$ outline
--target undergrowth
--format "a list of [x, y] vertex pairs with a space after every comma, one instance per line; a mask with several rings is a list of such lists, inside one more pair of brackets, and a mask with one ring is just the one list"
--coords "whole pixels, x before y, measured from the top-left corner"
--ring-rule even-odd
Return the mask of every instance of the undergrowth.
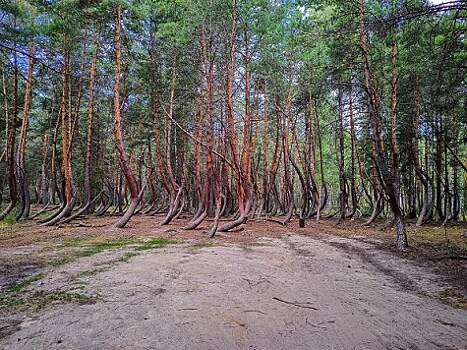
[[191, 248], [196, 249], [200, 249], [212, 247], [215, 245], [212, 243], [199, 242], [201, 243], [196, 243], [191, 246]]
[[77, 257], [86, 257], [95, 255], [102, 252], [106, 250], [115, 249], [127, 246], [135, 243], [135, 241], [131, 239], [123, 238], [118, 238], [116, 239], [108, 240], [100, 242], [96, 242], [92, 243], [88, 246], [87, 246], [82, 250], [77, 253]]
[[12, 285], [8, 287], [7, 292], [13, 293], [17, 293], [21, 292], [26, 289], [34, 282], [39, 280], [43, 278], [43, 274], [38, 274], [31, 277], [15, 283]]
[[62, 303], [75, 303], [84, 304], [93, 302], [96, 298], [80, 293], [64, 291], [59, 289], [48, 291], [41, 290], [39, 291], [28, 291], [29, 286], [43, 278], [44, 274], [38, 274], [13, 284], [4, 291], [0, 293], [0, 310], [11, 311], [23, 311], [27, 309], [32, 310], [39, 310], [51, 304]]
[[10, 293], [6, 292], [0, 294], [0, 310], [15, 311], [23, 311], [27, 309], [36, 311], [45, 308], [51, 304], [64, 303], [72, 303], [87, 304], [95, 301], [96, 297], [86, 295], [82, 293], [70, 292], [57, 289], [52, 291], [36, 291], [29, 293]]
[[53, 266], [59, 266], [70, 263], [79, 258], [88, 257], [101, 253], [108, 250], [112, 250], [121, 248], [130, 247], [134, 249], [134, 251], [126, 253], [116, 261], [121, 262], [128, 262], [130, 259], [138, 254], [137, 252], [165, 247], [170, 244], [175, 244], [180, 243], [176, 240], [162, 237], [157, 237], [147, 240], [142, 240], [139, 238], [114, 238], [100, 237], [86, 238], [80, 237], [78, 238], [72, 238], [67, 240], [63, 243], [63, 247], [71, 249], [72, 250], [65, 255], [54, 259], [48, 263]]
[[4, 219], [0, 221], [0, 226], [11, 226], [17, 224], [16, 217], [16, 212], [14, 211], [9, 212]]
[[139, 245], [134, 249], [137, 251], [147, 250], [151, 249], [160, 248], [167, 246], [169, 244], [176, 244], [179, 242], [177, 241], [172, 239], [160, 237], [158, 237], [152, 239], [140, 242], [139, 241]]

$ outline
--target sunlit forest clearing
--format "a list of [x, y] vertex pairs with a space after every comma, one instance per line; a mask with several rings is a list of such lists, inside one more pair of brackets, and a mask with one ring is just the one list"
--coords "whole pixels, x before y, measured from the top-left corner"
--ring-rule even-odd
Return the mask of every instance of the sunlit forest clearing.
[[467, 43], [467, 6], [464, 1], [282, 0], [13, 0], [0, 2], [0, 349], [218, 348], [320, 349], [461, 348], [467, 344], [466, 315], [467, 259]]

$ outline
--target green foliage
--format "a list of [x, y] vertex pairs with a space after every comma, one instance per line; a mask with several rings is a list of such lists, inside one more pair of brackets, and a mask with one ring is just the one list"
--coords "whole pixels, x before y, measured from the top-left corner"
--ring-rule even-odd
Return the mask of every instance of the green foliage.
[[[176, 176], [187, 184], [187, 193], [193, 193], [194, 141], [174, 125], [171, 130], [172, 143], [166, 146], [167, 116], [171, 100], [172, 78], [175, 72], [173, 118], [193, 136], [203, 116], [202, 142], [206, 142], [206, 83], [208, 66], [213, 66], [215, 147], [230, 160], [230, 150], [225, 143], [225, 92], [232, 18], [232, 0], [82, 0], [30, 1], [0, 1], [1, 21], [0, 41], [8, 47], [18, 46], [20, 120], [25, 86], [27, 43], [33, 40], [36, 48], [33, 101], [26, 152], [27, 168], [31, 180], [39, 177], [43, 159], [49, 177], [53, 138], [60, 111], [63, 56], [66, 51], [71, 55], [70, 81], [71, 113], [79, 117], [73, 147], [73, 179], [79, 191], [83, 188], [83, 156], [85, 152], [89, 90], [89, 70], [94, 51], [98, 53], [92, 168], [93, 192], [97, 193], [115, 180], [119, 172], [113, 145], [112, 87], [115, 71], [115, 12], [118, 2], [123, 6], [123, 31], [122, 110], [125, 132], [125, 147], [136, 161], [141, 146], [143, 178], [150, 172], [148, 163], [149, 145], [153, 155], [169, 153]], [[357, 135], [356, 145], [360, 155], [362, 173], [355, 171], [359, 198], [366, 198], [362, 188], [365, 184], [372, 194], [378, 181], [373, 171], [374, 165], [368, 114], [368, 97], [364, 85], [357, 2], [341, 0], [242, 0], [236, 2], [235, 73], [234, 93], [236, 126], [241, 142], [245, 107], [245, 68], [251, 70], [253, 129], [263, 130], [262, 116], [267, 114], [269, 119], [269, 150], [262, 156], [260, 143], [264, 138], [261, 132], [256, 135], [254, 180], [258, 181], [264, 173], [261, 157], [272, 157], [277, 127], [281, 125], [287, 99], [291, 98], [291, 124], [296, 126], [297, 138], [288, 145], [299, 164], [306, 154], [305, 126], [311, 117], [314, 128], [318, 127], [324, 165], [323, 176], [317, 171], [318, 188], [325, 181], [336, 195], [339, 187], [339, 155], [336, 128], [339, 115], [338, 92], [343, 95], [344, 173], [349, 181], [351, 174], [351, 141], [349, 131], [349, 100], [352, 99]], [[394, 71], [398, 72], [397, 139], [400, 151], [400, 164], [388, 164], [399, 169], [404, 194], [421, 191], [408, 150], [408, 143], [413, 140], [414, 96], [414, 80], [419, 78], [421, 99], [419, 158], [436, 179], [433, 162], [439, 137], [455, 148], [454, 152], [462, 161], [467, 155], [465, 144], [467, 125], [464, 70], [467, 63], [465, 11], [446, 11], [438, 14], [424, 13], [426, 0], [394, 1], [365, 0], [365, 22], [370, 45], [369, 62], [379, 99], [386, 155], [390, 159], [391, 78]], [[124, 239], [112, 241], [69, 241], [65, 246], [82, 249], [76, 255], [56, 259], [51, 264], [62, 264], [81, 256], [91, 256], [107, 250], [142, 243]], [[10, 49], [1, 47], [0, 76], [4, 75], [5, 95], [0, 96], [0, 113], [6, 116], [5, 103], [13, 110], [13, 55]], [[467, 187], [452, 154], [446, 152], [447, 182], [443, 185], [442, 198], [453, 197], [454, 169], [458, 172], [456, 180], [458, 190]], [[154, 145], [153, 97], [158, 101], [160, 144]], [[391, 60], [391, 48], [395, 41], [399, 54], [393, 68]], [[281, 159], [275, 181], [280, 184], [284, 164]], [[14, 215], [10, 214], [0, 225], [14, 224]], [[3, 116], [0, 120], [0, 132], [3, 136], [7, 125]], [[206, 155], [201, 153], [202, 176], [205, 176]], [[246, 39], [251, 56], [249, 62], [245, 63]], [[60, 170], [62, 155], [56, 152], [56, 167]], [[0, 181], [2, 190], [8, 187], [3, 175]], [[395, 17], [408, 13], [418, 14], [402, 19]], [[369, 209], [365, 202], [358, 205], [365, 212]], [[268, 101], [263, 95], [265, 84], [268, 88]], [[59, 151], [62, 145], [59, 137], [55, 146]], [[279, 185], [278, 198], [285, 198]], [[294, 173], [292, 183], [300, 183]], [[147, 247], [164, 246], [155, 242]], [[0, 156], [4, 150], [3, 142], [0, 146]], [[161, 187], [159, 177], [154, 185]], [[4, 161], [0, 170], [5, 175]], [[42, 141], [47, 134], [48, 144]], [[215, 158], [216, 167], [221, 163]]]
[[0, 220], [0, 226], [11, 226], [17, 224], [16, 217], [16, 210], [12, 210], [10, 213], [9, 212], [1, 222]]

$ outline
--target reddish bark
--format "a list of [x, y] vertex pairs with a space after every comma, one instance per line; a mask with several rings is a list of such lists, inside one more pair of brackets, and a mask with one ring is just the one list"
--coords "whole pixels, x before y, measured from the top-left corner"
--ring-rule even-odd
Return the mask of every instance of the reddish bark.
[[[14, 42], [13, 51], [14, 77], [13, 76], [14, 84], [13, 115], [13, 119], [9, 128], [9, 133], [7, 137], [6, 157], [7, 161], [7, 173], [8, 179], [10, 200], [8, 206], [0, 214], [0, 220], [2, 220], [12, 211], [16, 204], [17, 200], [17, 194], [15, 170], [15, 164], [14, 149], [16, 141], [16, 132], [18, 120], [19, 105], [18, 92], [18, 77], [19, 73], [17, 56], [16, 45], [16, 41]], [[13, 26], [16, 27], [16, 16], [13, 21]], [[9, 125], [9, 121], [7, 120], [7, 125]], [[5, 82], [4, 87], [5, 89]]]
[[137, 184], [132, 170], [129, 164], [127, 156], [124, 147], [123, 138], [122, 113], [120, 103], [120, 82], [122, 58], [122, 45], [121, 41], [122, 19], [122, 5], [118, 3], [116, 14], [116, 32], [115, 36], [116, 48], [116, 65], [115, 74], [114, 97], [114, 116], [115, 120], [114, 129], [114, 133], [119, 159], [120, 166], [123, 172], [129, 188], [131, 199], [130, 206], [120, 220], [116, 224], [115, 226], [122, 229], [130, 219], [134, 212], [138, 203], [138, 195]]
[[28, 69], [24, 102], [24, 106], [23, 117], [17, 155], [18, 176], [19, 190], [21, 198], [21, 206], [16, 217], [17, 219], [29, 217], [30, 207], [30, 196], [28, 184], [28, 179], [25, 166], [25, 153], [29, 123], [29, 118], [31, 106], [32, 87], [34, 62], [34, 47], [32, 41], [28, 47], [29, 58], [28, 63]]
[[379, 94], [376, 88], [370, 68], [369, 57], [369, 47], [365, 21], [365, 9], [364, 0], [360, 0], [359, 9], [359, 30], [362, 53], [365, 84], [368, 97], [369, 114], [372, 131], [373, 142], [376, 150], [375, 162], [378, 167], [385, 187], [385, 191], [389, 198], [389, 203], [394, 216], [397, 229], [396, 243], [397, 249], [404, 249], [408, 247], [407, 235], [402, 213], [398, 202], [398, 179], [394, 179], [393, 174], [389, 171], [385, 153], [383, 140], [381, 114], [379, 110], [380, 106]]
[[84, 196], [85, 206], [89, 206], [91, 201], [92, 193], [92, 176], [91, 172], [92, 164], [92, 154], [93, 136], [94, 130], [93, 126], [94, 120], [94, 103], [95, 85], [95, 81], [97, 69], [97, 57], [98, 47], [96, 46], [94, 50], [94, 57], [92, 62], [90, 71], [89, 88], [88, 120], [87, 131], [87, 136], [86, 149], [84, 171]]

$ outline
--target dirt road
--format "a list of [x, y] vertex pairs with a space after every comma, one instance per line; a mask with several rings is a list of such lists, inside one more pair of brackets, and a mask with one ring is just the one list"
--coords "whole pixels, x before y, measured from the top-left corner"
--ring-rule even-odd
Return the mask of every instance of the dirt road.
[[115, 263], [115, 250], [78, 260], [48, 272], [41, 282], [33, 285], [35, 289], [66, 288], [99, 297], [94, 303], [69, 303], [54, 305], [21, 320], [17, 331], [0, 340], [1, 349], [211, 349], [346, 349], [353, 350], [372, 349], [465, 349], [467, 342], [467, 312], [441, 303], [433, 297], [446, 286], [440, 285], [436, 276], [408, 262], [377, 250], [370, 244], [344, 238], [329, 236], [320, 239], [291, 234], [278, 238], [263, 238], [251, 244], [222, 244], [210, 246], [196, 246], [189, 242], [143, 252], [124, 262]]

